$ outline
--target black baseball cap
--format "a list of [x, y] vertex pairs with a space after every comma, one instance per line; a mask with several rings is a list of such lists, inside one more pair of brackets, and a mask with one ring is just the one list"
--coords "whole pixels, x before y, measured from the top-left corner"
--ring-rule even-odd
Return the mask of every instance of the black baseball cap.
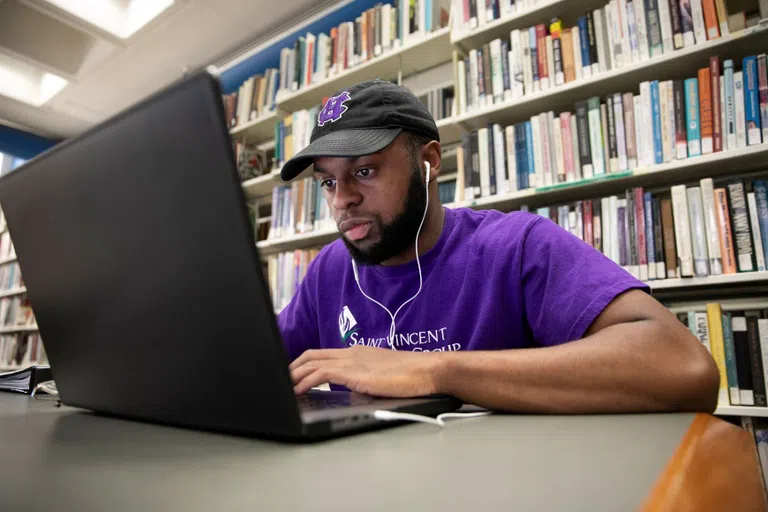
[[320, 111], [310, 139], [310, 144], [286, 162], [281, 169], [281, 177], [285, 182], [293, 179], [310, 165], [314, 157], [323, 156], [356, 157], [378, 152], [387, 146], [404, 130], [423, 135], [439, 142], [439, 133], [434, 119], [422, 102], [411, 92], [404, 87], [385, 81], [377, 79], [356, 84], [338, 91], [330, 97]]

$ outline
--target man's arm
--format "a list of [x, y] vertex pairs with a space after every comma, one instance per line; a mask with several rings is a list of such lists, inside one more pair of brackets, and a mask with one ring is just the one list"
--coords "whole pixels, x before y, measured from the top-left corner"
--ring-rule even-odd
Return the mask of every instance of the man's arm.
[[666, 309], [642, 291], [631, 290], [615, 298], [593, 322], [583, 339], [550, 347], [495, 351], [416, 353], [357, 347], [345, 349], [307, 351], [290, 366], [297, 393], [301, 393], [318, 384], [329, 382], [372, 395], [405, 397], [439, 393], [450, 394], [470, 403], [501, 411], [566, 413], [595, 413], [669, 411], [713, 411], [716, 406], [719, 376], [715, 363], [700, 342]]

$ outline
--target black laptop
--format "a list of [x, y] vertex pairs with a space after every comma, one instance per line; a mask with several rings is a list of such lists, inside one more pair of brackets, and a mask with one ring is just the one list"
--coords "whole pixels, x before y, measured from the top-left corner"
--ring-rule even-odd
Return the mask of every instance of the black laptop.
[[343, 392], [313, 392], [297, 398], [293, 391], [286, 352], [281, 340], [236, 167], [217, 80], [204, 72], [161, 92], [70, 141], [61, 144], [0, 179], [0, 198], [62, 403], [122, 417], [223, 432], [291, 438], [319, 438], [382, 426], [372, 412], [383, 409], [429, 415], [455, 410], [460, 404], [455, 399], [438, 397], [390, 400]]

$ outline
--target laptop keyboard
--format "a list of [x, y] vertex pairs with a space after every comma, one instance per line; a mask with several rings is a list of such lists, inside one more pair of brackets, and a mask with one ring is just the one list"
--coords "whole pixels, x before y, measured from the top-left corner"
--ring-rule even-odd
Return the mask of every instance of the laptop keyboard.
[[344, 392], [311, 391], [297, 397], [299, 408], [305, 411], [349, 407], [355, 405], [363, 405], [371, 402], [373, 400], [367, 400], [363, 397], [355, 396], [354, 399], [352, 394]]

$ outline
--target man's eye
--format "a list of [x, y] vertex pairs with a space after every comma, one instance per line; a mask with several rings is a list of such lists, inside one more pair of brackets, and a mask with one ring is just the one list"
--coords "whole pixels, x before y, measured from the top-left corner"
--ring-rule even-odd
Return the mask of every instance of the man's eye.
[[374, 169], [368, 168], [362, 168], [357, 171], [356, 175], [360, 177], [368, 177], [372, 174], [373, 170]]
[[332, 188], [335, 184], [335, 180], [327, 179], [329, 180], [323, 180], [320, 182], [320, 186], [324, 188], [328, 189]]

